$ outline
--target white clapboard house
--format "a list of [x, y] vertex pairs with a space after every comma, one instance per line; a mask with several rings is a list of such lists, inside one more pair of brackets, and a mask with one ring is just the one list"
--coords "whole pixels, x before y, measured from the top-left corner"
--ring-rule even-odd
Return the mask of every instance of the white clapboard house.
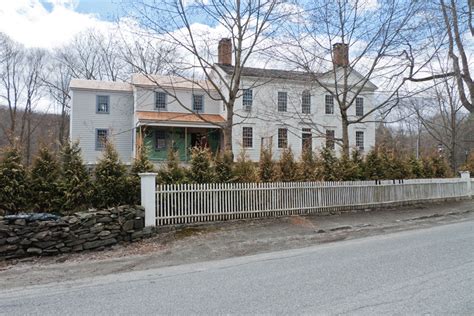
[[[84, 159], [89, 164], [95, 164], [100, 157], [106, 140], [113, 141], [124, 163], [130, 163], [136, 152], [137, 144], [143, 144], [148, 147], [149, 158], [156, 163], [166, 160], [170, 148], [177, 150], [183, 163], [189, 159], [189, 149], [197, 145], [210, 147], [213, 152], [219, 150], [222, 139], [221, 125], [227, 118], [226, 108], [209, 82], [205, 80], [198, 82], [175, 77], [133, 74], [129, 83], [75, 79], [71, 81], [72, 101], [70, 121], [70, 138], [74, 141], [79, 140]], [[333, 139], [342, 138], [341, 117], [333, 96], [315, 82], [309, 74], [303, 72], [245, 67], [242, 72], [241, 95], [234, 106], [233, 149], [235, 158], [244, 150], [249, 159], [258, 161], [262, 145], [271, 146], [276, 159], [284, 148], [290, 147], [296, 156], [301, 154], [303, 146], [311, 146], [314, 150], [326, 146], [334, 146]], [[375, 144], [375, 122], [349, 125], [350, 147], [363, 151], [369, 150]], [[231, 39], [223, 39], [219, 42], [218, 61], [212, 69], [211, 77], [218, 71], [222, 77], [230, 79], [233, 69]], [[349, 112], [350, 116], [359, 116], [370, 111], [376, 86], [369, 82], [362, 90]], [[347, 46], [335, 44], [333, 60], [336, 66], [348, 65]], [[334, 72], [328, 72], [320, 77], [321, 82], [334, 80]], [[352, 69], [348, 80], [360, 81], [361, 76]], [[370, 116], [365, 120], [373, 121]], [[341, 67], [333, 67], [338, 71]]]

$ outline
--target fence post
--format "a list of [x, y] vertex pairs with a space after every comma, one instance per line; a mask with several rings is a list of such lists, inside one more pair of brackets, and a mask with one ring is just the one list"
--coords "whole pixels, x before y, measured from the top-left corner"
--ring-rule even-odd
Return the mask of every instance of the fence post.
[[470, 173], [469, 171], [460, 171], [461, 179], [465, 180], [467, 185], [467, 195], [470, 199], [472, 195], [472, 193]]
[[156, 179], [157, 173], [139, 173], [141, 180], [141, 204], [145, 209], [145, 226], [156, 226]]

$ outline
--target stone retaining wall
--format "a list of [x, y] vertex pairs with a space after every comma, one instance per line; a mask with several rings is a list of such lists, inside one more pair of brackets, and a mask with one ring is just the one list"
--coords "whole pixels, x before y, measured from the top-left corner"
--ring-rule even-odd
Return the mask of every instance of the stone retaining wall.
[[123, 241], [135, 241], [151, 235], [153, 231], [150, 227], [144, 227], [144, 209], [140, 206], [121, 206], [104, 210], [91, 209], [87, 212], [81, 212], [68, 216], [61, 217], [57, 220], [49, 220], [9, 219], [5, 217], [0, 217], [0, 259], [16, 258], [34, 255], [51, 255], [89, 250], [100, 250]]

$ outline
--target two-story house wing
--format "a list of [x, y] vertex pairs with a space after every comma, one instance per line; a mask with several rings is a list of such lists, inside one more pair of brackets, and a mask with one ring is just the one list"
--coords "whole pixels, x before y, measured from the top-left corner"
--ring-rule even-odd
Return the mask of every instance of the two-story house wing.
[[[181, 161], [189, 161], [190, 149], [195, 146], [207, 146], [215, 153], [221, 148], [222, 128], [227, 116], [226, 107], [212, 83], [219, 85], [224, 89], [223, 80], [230, 81], [234, 70], [232, 63], [232, 45], [230, 39], [223, 39], [219, 42], [218, 62], [214, 66], [207, 81], [176, 77], [138, 74], [132, 75], [130, 83], [124, 83], [84, 80], [71, 81], [72, 99], [71, 124], [71, 140], [79, 140], [85, 161], [94, 164], [100, 156], [104, 142], [110, 140], [115, 144], [122, 160], [129, 164], [136, 154], [138, 146], [145, 146], [151, 161], [158, 163], [166, 160], [171, 149], [177, 151]], [[276, 159], [285, 148], [291, 148], [297, 156], [301, 154], [303, 148], [308, 146], [315, 150], [325, 146], [336, 148], [334, 140], [342, 138], [342, 126], [341, 117], [334, 95], [329, 92], [336, 78], [342, 81], [343, 67], [335, 67], [336, 73], [309, 74], [304, 72], [243, 67], [239, 97], [234, 106], [232, 137], [234, 158], [243, 152], [252, 160], [258, 161], [262, 145], [271, 146]], [[358, 91], [358, 96], [348, 113], [350, 119], [354, 120], [371, 111], [374, 93], [376, 86], [369, 82], [364, 83], [363, 88], [358, 89], [363, 77], [350, 68], [348, 83]], [[375, 145], [375, 125], [372, 115], [365, 118], [366, 123], [351, 124], [349, 128], [349, 145], [365, 152]], [[336, 46], [335, 52], [342, 46]], [[316, 74], [319, 80], [314, 80]]]

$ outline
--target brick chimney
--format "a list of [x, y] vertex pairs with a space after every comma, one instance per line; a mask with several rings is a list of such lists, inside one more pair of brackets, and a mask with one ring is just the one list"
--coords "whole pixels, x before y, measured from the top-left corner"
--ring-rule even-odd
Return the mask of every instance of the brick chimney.
[[232, 43], [230, 38], [223, 38], [219, 41], [218, 48], [218, 62], [219, 64], [228, 65], [232, 65]]
[[349, 64], [348, 44], [342, 43], [336, 43], [334, 44], [333, 45], [333, 62], [335, 66], [343, 67], [347, 67]]

